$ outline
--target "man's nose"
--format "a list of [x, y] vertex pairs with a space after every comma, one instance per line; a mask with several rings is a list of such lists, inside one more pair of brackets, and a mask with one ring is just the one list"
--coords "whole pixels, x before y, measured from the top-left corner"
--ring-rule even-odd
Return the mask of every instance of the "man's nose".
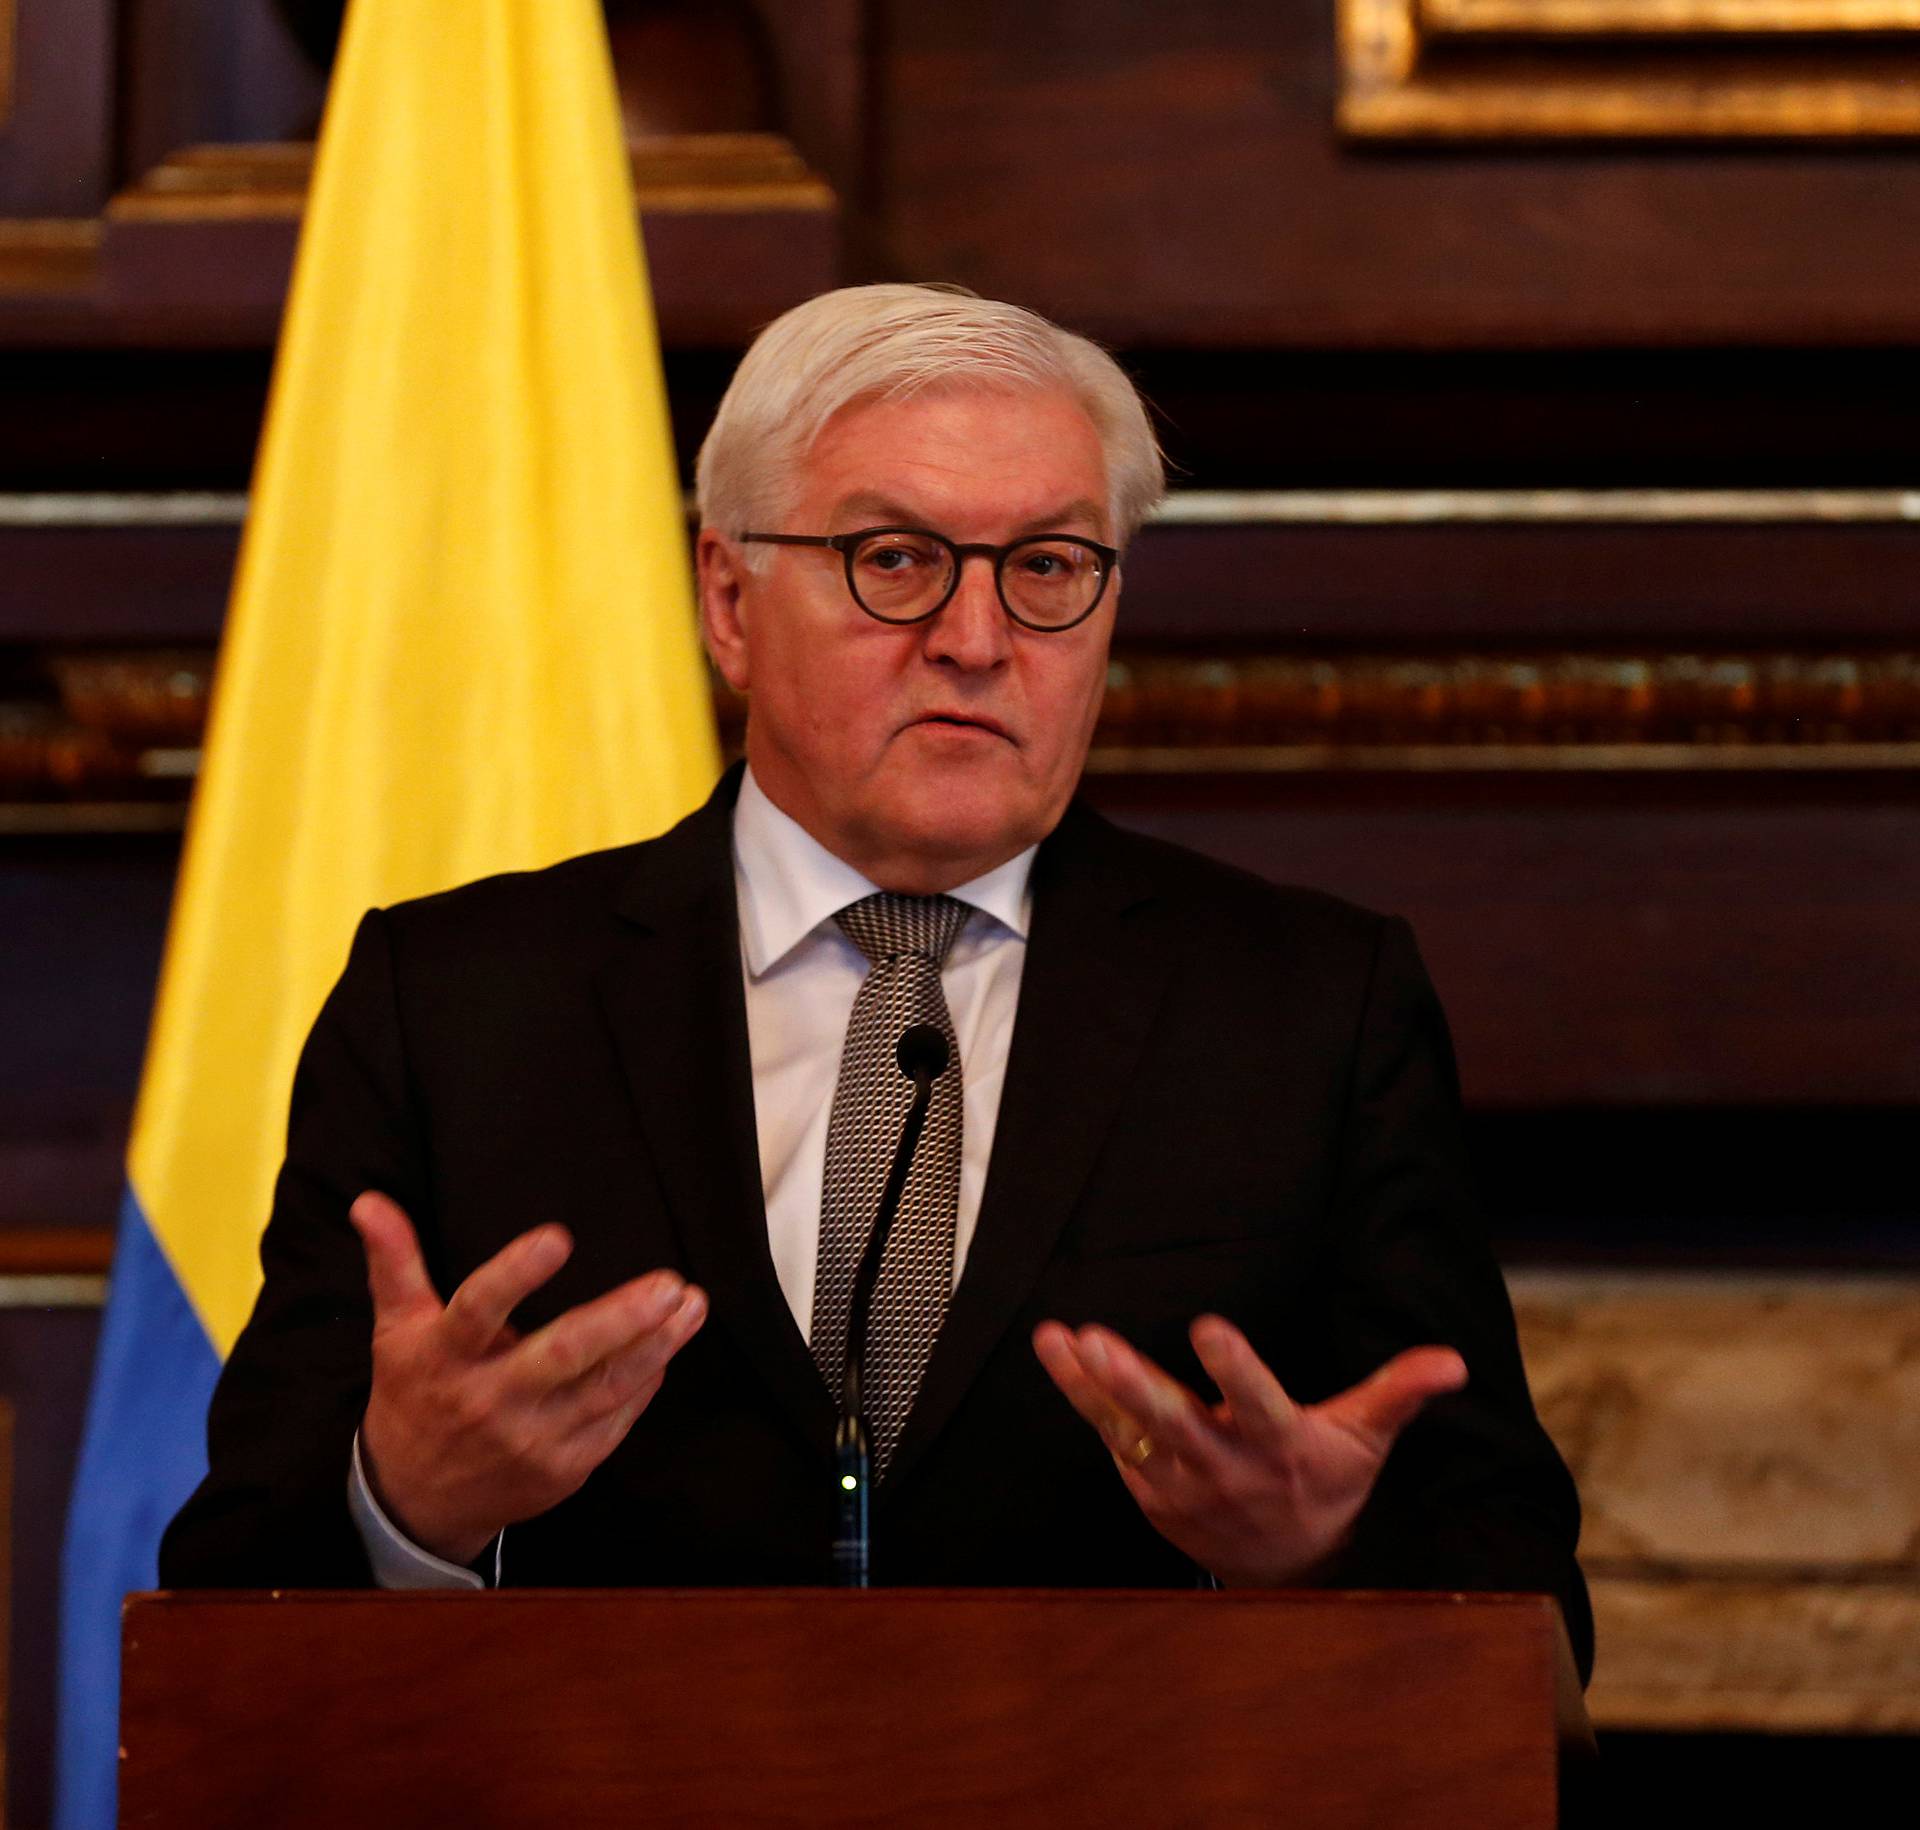
[[998, 594], [993, 560], [981, 555], [969, 555], [962, 559], [960, 574], [953, 596], [928, 625], [925, 649], [928, 658], [972, 670], [987, 670], [1003, 662], [1011, 653], [1009, 622]]

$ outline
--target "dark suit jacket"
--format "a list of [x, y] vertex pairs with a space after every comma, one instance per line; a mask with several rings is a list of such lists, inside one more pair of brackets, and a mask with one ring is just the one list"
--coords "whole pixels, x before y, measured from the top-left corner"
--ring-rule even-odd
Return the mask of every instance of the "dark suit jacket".
[[[1466, 1356], [1470, 1387], [1431, 1405], [1396, 1446], [1337, 1577], [1346, 1586], [1539, 1590], [1560, 1598], [1584, 1669], [1591, 1645], [1571, 1480], [1532, 1413], [1507, 1300], [1468, 1191], [1448, 1030], [1406, 925], [1308, 890], [1280, 888], [1129, 833], [1075, 805], [1035, 860], [1031, 937], [989, 1175], [970, 1256], [872, 1520], [876, 1581], [917, 1585], [1191, 1585], [1195, 1568], [1145, 1523], [1096, 1437], [1049, 1384], [1028, 1340], [1038, 1320], [1102, 1321], [1205, 1392], [1185, 1329], [1204, 1310], [1232, 1318], [1297, 1397], [1340, 1391], [1406, 1345], [1445, 1341]], [[646, 1269], [669, 1264], [709, 1290], [712, 1313], [626, 1441], [574, 1498], [505, 1534], [503, 1580], [517, 1585], [809, 1584], [829, 1578], [833, 1405], [780, 1292], [767, 1249], [729, 841], [737, 771], [706, 806], [664, 837], [368, 914], [307, 1044], [294, 1083], [288, 1151], [263, 1245], [264, 1287], [211, 1406], [209, 1476], [166, 1534], [160, 1570], [168, 1586], [366, 1585], [371, 1575], [344, 1502], [351, 1443], [370, 1385], [370, 1305], [348, 1205], [366, 1187], [387, 1191], [412, 1214], [443, 1292], [536, 1221], [562, 1220], [578, 1239], [574, 1257], [518, 1318], [530, 1328]]]

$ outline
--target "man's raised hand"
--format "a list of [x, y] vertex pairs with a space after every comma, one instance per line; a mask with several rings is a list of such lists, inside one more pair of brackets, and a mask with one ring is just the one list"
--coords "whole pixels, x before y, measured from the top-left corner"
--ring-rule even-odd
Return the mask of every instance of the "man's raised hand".
[[1035, 1330], [1034, 1347], [1046, 1370], [1077, 1412], [1101, 1434], [1130, 1492], [1154, 1528], [1206, 1570], [1230, 1585], [1276, 1586], [1311, 1578], [1343, 1545], [1395, 1439], [1430, 1398], [1466, 1384], [1466, 1363], [1451, 1349], [1425, 1346], [1403, 1352], [1348, 1390], [1318, 1405], [1297, 1406], [1236, 1327], [1217, 1316], [1204, 1316], [1189, 1331], [1198, 1357], [1222, 1393], [1222, 1402], [1210, 1406], [1111, 1331], [1092, 1324], [1075, 1330], [1050, 1320]]
[[363, 1463], [384, 1511], [413, 1543], [454, 1563], [470, 1563], [505, 1526], [546, 1511], [573, 1493], [619, 1444], [660, 1387], [669, 1360], [700, 1327], [708, 1310], [705, 1294], [667, 1269], [646, 1274], [566, 1313], [522, 1339], [508, 1322], [513, 1309], [557, 1271], [573, 1249], [564, 1227], [541, 1225], [515, 1239], [468, 1277], [443, 1306], [427, 1274], [408, 1215], [387, 1196], [370, 1190], [355, 1201], [349, 1214], [366, 1250], [374, 1314], [372, 1391], [360, 1434]]

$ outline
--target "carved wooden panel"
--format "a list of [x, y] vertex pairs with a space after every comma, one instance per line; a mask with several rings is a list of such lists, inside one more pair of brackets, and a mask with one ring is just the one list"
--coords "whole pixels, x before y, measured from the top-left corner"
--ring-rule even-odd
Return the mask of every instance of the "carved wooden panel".
[[[1329, 647], [1692, 648], [1910, 649], [1920, 641], [1920, 499], [1905, 491], [1359, 491], [1178, 492], [1127, 555], [1118, 637], [1123, 647], [1311, 651]], [[212, 643], [220, 631], [246, 497], [185, 490], [120, 494], [44, 492], [0, 499], [0, 643]], [[147, 411], [177, 452], [191, 452], [189, 413], [231, 419], [230, 441], [251, 433], [252, 396], [217, 409], [223, 371], [204, 367]], [[84, 455], [161, 432], [97, 430], [75, 410], [74, 450]], [[15, 402], [39, 400], [17, 380]], [[1680, 509], [1657, 520], [1637, 508]], [[74, 396], [53, 394], [49, 417]]]
[[1896, 138], [1920, 135], [1920, 6], [1913, 0], [1339, 0], [1340, 122], [1347, 134], [1366, 139], [1747, 138], [1827, 139]]
[[[1920, 1099], [1920, 814], [1909, 770], [1820, 774], [1366, 772], [1322, 769], [1314, 773], [1219, 776], [1138, 773], [1090, 776], [1087, 795], [1110, 818], [1276, 880], [1311, 885], [1410, 920], [1452, 1023], [1467, 1102], [1483, 1112], [1749, 1106], [1907, 1108]], [[1581, 1179], [1585, 1165], [1563, 1159], [1539, 1185]]]
[[[324, 77], [299, 50], [268, 0], [0, 0], [0, 336], [7, 340], [261, 347], [275, 337], [302, 213]], [[617, 7], [615, 47], [659, 324], [668, 344], [695, 348], [739, 346], [767, 319], [840, 278], [842, 226], [836, 183], [850, 181], [862, 142], [861, 16], [855, 0], [793, 0], [760, 25], [744, 0], [729, 9]], [[791, 116], [794, 137], [775, 129]]]
[[43, 1279], [12, 1279], [0, 1271], [0, 1400], [9, 1421], [5, 1449], [10, 1540], [4, 1597], [7, 1665], [5, 1823], [18, 1826], [46, 1826], [53, 1821], [51, 1792], [56, 1739], [55, 1688], [59, 1640], [58, 1603], [62, 1537], [99, 1319], [99, 1285], [82, 1301], [46, 1293]]
[[114, 0], [0, 0], [0, 217], [78, 218], [92, 215], [105, 199], [111, 179]]
[[117, 83], [118, 151], [115, 186], [133, 183], [182, 147], [211, 142], [303, 141], [312, 138], [324, 103], [325, 77], [294, 40], [274, 0], [119, 0], [121, 58]]
[[[760, 323], [837, 279], [840, 220], [833, 192], [781, 135], [740, 133], [661, 136], [633, 148], [634, 179], [657, 317], [667, 340], [696, 345], [742, 343]], [[311, 143], [208, 144], [180, 149], [112, 201], [103, 224], [99, 274], [107, 303], [222, 336], [271, 340], [283, 305], [311, 172]]]
[[13, 1572], [14, 1566], [13, 1525], [14, 1503], [14, 1412], [12, 1403], [0, 1397], [0, 1796], [5, 1796], [7, 1757], [5, 1729], [11, 1718], [11, 1661]]
[[[1388, 141], [1343, 138], [1333, 129], [1342, 82], [1330, 8], [1320, 0], [1241, 0], [1232, 6], [1103, 8], [1094, 34], [1087, 7], [1022, 0], [890, 0], [876, 51], [873, 212], [891, 272], [952, 279], [1037, 307], [1129, 349], [1449, 349], [1906, 344], [1920, 338], [1920, 182], [1903, 146], [1743, 145], [1736, 159], [1712, 144], [1559, 143], [1549, 156], [1503, 144], [1498, 157], [1383, 157]], [[1276, 450], [1307, 450], [1248, 388], [1241, 411]], [[1576, 58], [1540, 40], [1528, 68], [1542, 78]], [[1530, 481], [1538, 473], [1524, 461], [1493, 481]], [[1510, 72], [1521, 66], [1489, 45], [1485, 55]]]

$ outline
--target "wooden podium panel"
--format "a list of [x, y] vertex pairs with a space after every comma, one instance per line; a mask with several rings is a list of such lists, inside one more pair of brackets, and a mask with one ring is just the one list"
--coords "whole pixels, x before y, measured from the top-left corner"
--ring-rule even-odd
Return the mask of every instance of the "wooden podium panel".
[[895, 1591], [136, 1595], [125, 1613], [120, 1820], [124, 1826], [549, 1825], [1228, 1825], [1281, 1823], [1321, 1830], [1500, 1830], [1555, 1822], [1556, 1744], [1584, 1722], [1556, 1608], [1546, 1598], [1397, 1595]]

